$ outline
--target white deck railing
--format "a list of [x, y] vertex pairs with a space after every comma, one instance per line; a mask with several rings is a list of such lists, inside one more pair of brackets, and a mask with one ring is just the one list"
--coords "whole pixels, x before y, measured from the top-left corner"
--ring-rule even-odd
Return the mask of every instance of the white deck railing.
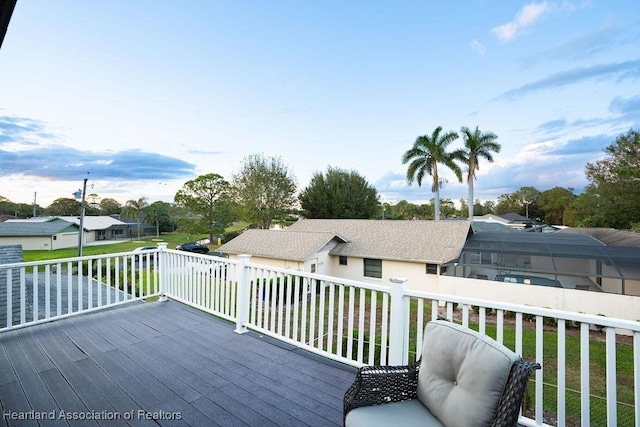
[[249, 258], [241, 256], [237, 279], [239, 286], [236, 332], [252, 329], [322, 355], [351, 365], [376, 364], [400, 365], [416, 362], [421, 356], [423, 330], [426, 322], [441, 317], [485, 333], [527, 359], [540, 362], [543, 366], [532, 379], [527, 399], [527, 410], [520, 420], [523, 425], [562, 425], [578, 423], [585, 426], [598, 425], [640, 425], [640, 322], [603, 317], [530, 306], [475, 299], [406, 289], [402, 278], [383, 286], [249, 263]]
[[117, 305], [141, 300], [160, 295], [158, 275], [159, 250], [136, 253], [119, 253], [44, 261], [6, 264], [0, 265], [0, 331], [9, 330], [79, 314]]
[[[249, 256], [240, 256], [239, 261], [169, 250], [163, 247], [157, 251], [116, 254], [0, 266], [0, 312], [6, 311], [6, 322], [0, 324], [0, 331], [33, 324], [152, 297], [168, 297], [234, 322], [238, 333], [251, 329], [332, 359], [356, 366], [367, 364], [411, 364], [420, 358], [424, 326], [429, 320], [442, 317], [485, 333], [529, 360], [539, 361], [543, 366], [532, 379], [521, 425], [640, 425], [640, 322], [630, 321], [536, 307], [409, 290], [401, 279], [389, 284], [377, 285], [250, 263]], [[14, 302], [2, 307], [2, 297]]]

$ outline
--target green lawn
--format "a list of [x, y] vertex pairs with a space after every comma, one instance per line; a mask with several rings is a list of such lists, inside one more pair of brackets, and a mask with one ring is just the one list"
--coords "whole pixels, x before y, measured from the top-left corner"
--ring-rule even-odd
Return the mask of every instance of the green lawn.
[[[127, 241], [112, 244], [85, 246], [83, 248], [83, 256], [97, 255], [130, 251], [141, 246], [149, 246], [156, 245], [160, 242], [166, 242], [169, 248], [175, 248], [177, 244], [198, 240], [208, 237], [204, 235], [193, 237], [189, 240], [187, 234], [183, 233], [163, 233], [158, 240], [155, 236], [148, 236], [139, 240]], [[64, 249], [54, 250], [50, 251], [46, 250], [28, 251], [23, 251], [23, 258], [25, 262], [68, 258], [77, 256], [77, 248], [66, 248]], [[211, 250], [217, 248], [217, 245], [209, 245]]]

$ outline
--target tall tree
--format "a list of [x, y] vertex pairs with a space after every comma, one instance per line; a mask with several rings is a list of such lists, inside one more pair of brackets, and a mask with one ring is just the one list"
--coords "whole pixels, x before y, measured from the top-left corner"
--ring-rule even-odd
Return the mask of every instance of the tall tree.
[[447, 148], [452, 142], [458, 138], [458, 134], [454, 132], [449, 132], [442, 134], [442, 127], [438, 126], [430, 135], [425, 135], [417, 137], [411, 149], [404, 153], [402, 159], [403, 164], [409, 163], [406, 176], [408, 183], [412, 184], [415, 180], [420, 188], [425, 175], [430, 175], [433, 179], [431, 190], [435, 195], [435, 220], [440, 220], [440, 190], [446, 180], [440, 177], [438, 169], [438, 164], [442, 164], [452, 170], [460, 182], [462, 182], [462, 173], [460, 168], [455, 162], [455, 160], [465, 161], [464, 152], [461, 150], [456, 150], [448, 153]]
[[231, 188], [229, 183], [220, 175], [212, 173], [210, 174], [202, 175], [193, 180], [187, 181], [174, 197], [174, 201], [183, 211], [183, 218], [187, 217], [193, 226], [190, 232], [208, 232], [209, 240], [213, 244], [213, 235], [224, 231], [233, 219], [231, 205]]
[[99, 197], [96, 193], [92, 193], [87, 195], [87, 202], [90, 204], [98, 204]]
[[292, 208], [296, 201], [295, 194], [297, 186], [295, 176], [283, 162], [280, 157], [266, 157], [262, 154], [253, 154], [244, 158], [239, 172], [233, 176], [233, 186], [238, 204], [244, 217], [255, 224], [256, 228], [268, 229], [274, 218], [283, 216]]
[[81, 206], [80, 202], [72, 198], [58, 198], [51, 203], [48, 207], [47, 210], [50, 215], [71, 216], [80, 215]]
[[[600, 200], [589, 203], [594, 206], [599, 206], [602, 210], [603, 226], [608, 226], [620, 229], [629, 229], [632, 223], [637, 222], [640, 217], [640, 131], [631, 129], [627, 133], [619, 135], [613, 143], [604, 149], [607, 156], [603, 159], [586, 165], [586, 175], [593, 190], [588, 194]], [[592, 217], [596, 216], [594, 211]]]
[[441, 205], [442, 215], [445, 219], [448, 218], [453, 217], [457, 214], [457, 210], [453, 201], [454, 200], [448, 199], [442, 199], [441, 201]]
[[509, 213], [519, 213], [521, 206], [520, 201], [516, 193], [504, 193], [498, 197], [498, 201], [495, 207], [495, 211], [497, 215], [503, 215]]
[[530, 218], [530, 214], [533, 214], [534, 219], [538, 214], [538, 204], [542, 193], [534, 187], [530, 186], [524, 186], [517, 190], [514, 194], [519, 202], [524, 208], [524, 213], [526, 218]]
[[136, 200], [132, 199], [127, 201], [122, 209], [122, 215], [128, 217], [135, 218], [137, 222], [137, 238], [140, 239], [141, 225], [142, 222], [145, 217], [145, 209], [148, 205], [147, 199], [144, 196]]
[[10, 200], [5, 197], [0, 195], [0, 215], [4, 215], [5, 211], [5, 205], [8, 206], [11, 202]]
[[490, 214], [494, 214], [496, 211], [496, 203], [491, 200], [487, 200], [489, 201], [485, 201], [482, 205], [482, 215]]
[[467, 166], [467, 179], [469, 195], [468, 198], [468, 216], [471, 221], [473, 218], [474, 185], [474, 180], [477, 179], [476, 173], [479, 169], [479, 161], [482, 157], [489, 162], [493, 162], [492, 152], [499, 153], [501, 149], [501, 145], [496, 142], [498, 136], [491, 132], [482, 133], [476, 125], [475, 131], [465, 127], [460, 128], [465, 147], [465, 162]]
[[110, 198], [105, 198], [100, 201], [99, 207], [100, 205], [100, 214], [107, 216], [120, 213], [121, 209], [121, 204], [114, 199]]
[[542, 193], [539, 200], [539, 205], [544, 213], [545, 221], [550, 224], [568, 225], [568, 219], [567, 215], [569, 208], [576, 198], [570, 190], [560, 187], [555, 187]]
[[408, 220], [415, 219], [417, 215], [418, 208], [416, 205], [412, 204], [405, 200], [401, 200], [392, 207], [393, 215], [394, 219]]
[[157, 201], [144, 208], [144, 212], [145, 218], [147, 222], [155, 225], [156, 229], [156, 238], [159, 238], [160, 234], [160, 225], [164, 219], [169, 217], [169, 210], [170, 206], [167, 202]]
[[368, 219], [379, 217], [380, 213], [380, 203], [377, 191], [367, 180], [355, 171], [349, 171], [329, 166], [326, 173], [314, 172], [309, 185], [301, 193], [299, 198], [305, 218]]
[[460, 200], [459, 198], [460, 206], [460, 207], [457, 213], [455, 214], [458, 215], [458, 213], [460, 217], [463, 217], [468, 211], [469, 213], [469, 208], [467, 202], [467, 200], [463, 198], [461, 198]]

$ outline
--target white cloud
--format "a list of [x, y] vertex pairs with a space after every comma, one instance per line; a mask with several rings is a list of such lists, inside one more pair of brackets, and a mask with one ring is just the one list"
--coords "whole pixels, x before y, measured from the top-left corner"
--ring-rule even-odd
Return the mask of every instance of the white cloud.
[[475, 51], [481, 56], [484, 56], [486, 52], [486, 49], [483, 44], [478, 41], [474, 39], [470, 44], [471, 48]]
[[551, 7], [549, 3], [546, 0], [539, 3], [530, 3], [524, 6], [516, 15], [514, 20], [505, 24], [495, 27], [491, 30], [500, 40], [507, 41], [516, 36], [521, 29], [531, 26], [540, 19], [543, 14], [549, 11]]

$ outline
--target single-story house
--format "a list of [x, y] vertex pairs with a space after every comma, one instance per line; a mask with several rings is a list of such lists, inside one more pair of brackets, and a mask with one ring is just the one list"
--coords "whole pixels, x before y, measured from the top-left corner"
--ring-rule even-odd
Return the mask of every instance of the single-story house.
[[329, 253], [336, 245], [347, 242], [347, 239], [334, 232], [291, 232], [283, 230], [275, 230], [249, 229], [216, 250], [228, 254], [233, 258], [239, 254], [252, 254], [251, 262], [283, 268], [329, 275], [330, 271]]
[[[52, 216], [23, 219], [9, 219], [0, 224], [0, 244], [22, 244], [24, 250], [50, 250], [63, 248], [78, 247], [78, 232], [80, 225], [80, 218], [76, 216]], [[101, 240], [119, 240], [130, 239], [136, 236], [136, 224], [129, 224], [109, 216], [85, 216], [83, 220], [83, 244]]]
[[[130, 225], [110, 216], [85, 216], [83, 220], [83, 228], [85, 232], [84, 239], [85, 243], [102, 240], [116, 240], [130, 237], [128, 231], [131, 227]], [[59, 218], [80, 226], [80, 216], [59, 216], [56, 218]]]
[[78, 242], [78, 234], [79, 226], [58, 218], [54, 218], [46, 221], [30, 221], [8, 220], [0, 224], [0, 245], [22, 245], [23, 250], [52, 250], [77, 246]]
[[252, 255], [252, 261], [269, 265], [375, 283], [388, 284], [391, 277], [405, 277], [409, 279], [408, 286], [417, 286], [446, 272], [457, 260], [471, 231], [470, 222], [465, 220], [423, 221], [402, 221], [343, 219], [301, 219], [285, 230], [248, 230], [220, 247], [218, 251], [229, 254], [232, 259], [243, 253]]

